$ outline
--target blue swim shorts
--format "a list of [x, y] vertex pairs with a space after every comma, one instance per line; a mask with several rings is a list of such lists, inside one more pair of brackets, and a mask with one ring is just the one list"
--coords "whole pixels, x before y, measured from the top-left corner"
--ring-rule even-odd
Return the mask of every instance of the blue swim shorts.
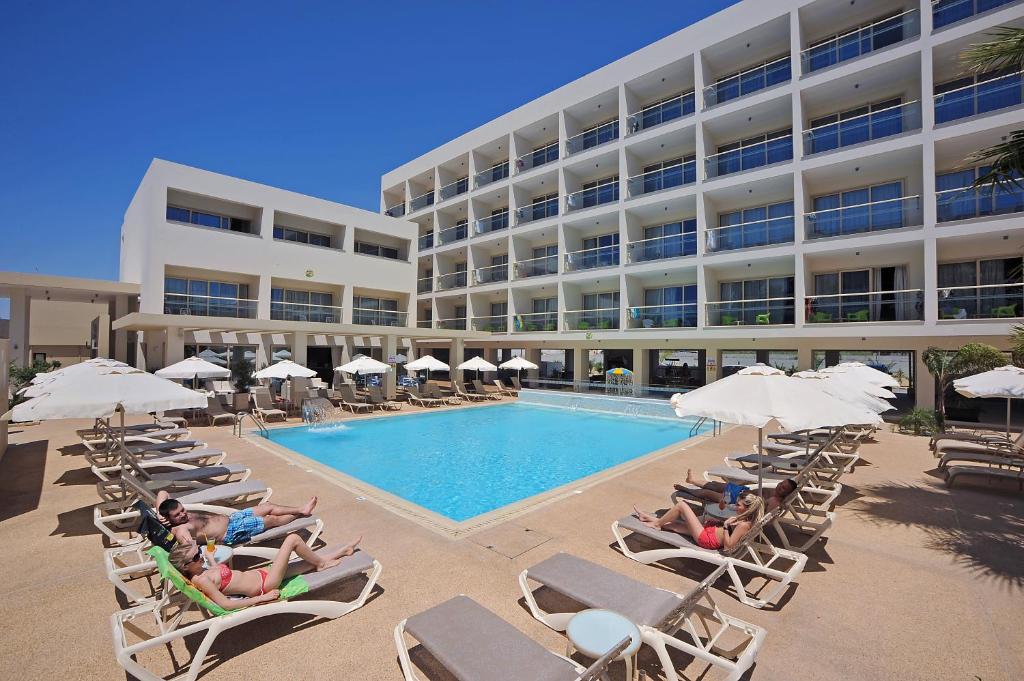
[[247, 509], [233, 513], [229, 518], [224, 540], [224, 544], [233, 545], [248, 542], [253, 536], [262, 533], [265, 528], [263, 519], [254, 515], [253, 509]]

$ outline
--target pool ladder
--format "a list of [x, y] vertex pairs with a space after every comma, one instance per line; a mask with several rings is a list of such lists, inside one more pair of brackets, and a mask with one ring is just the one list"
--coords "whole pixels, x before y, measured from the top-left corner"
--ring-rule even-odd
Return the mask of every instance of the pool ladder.
[[237, 435], [237, 437], [242, 438], [243, 430], [242, 424], [245, 417], [249, 417], [259, 430], [261, 435], [264, 437], [269, 437], [269, 431], [264, 424], [260, 421], [252, 414], [248, 412], [237, 412], [233, 427], [233, 435]]
[[[690, 438], [698, 434], [701, 428], [709, 419], [706, 417], [700, 417], [692, 427], [689, 432]], [[712, 435], [717, 436], [720, 431], [720, 426], [719, 422], [715, 420], [711, 420], [712, 424]]]

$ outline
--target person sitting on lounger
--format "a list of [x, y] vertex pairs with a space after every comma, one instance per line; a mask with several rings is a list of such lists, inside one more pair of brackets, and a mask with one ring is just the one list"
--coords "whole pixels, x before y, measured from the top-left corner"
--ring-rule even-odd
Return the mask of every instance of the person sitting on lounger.
[[704, 525], [689, 505], [682, 500], [660, 517], [641, 511], [634, 506], [636, 515], [642, 523], [655, 529], [666, 530], [690, 536], [702, 548], [713, 550], [725, 549], [729, 550], [736, 546], [750, 529], [763, 516], [764, 502], [760, 496], [748, 491], [740, 496], [736, 503], [737, 516], [727, 518], [723, 525], [710, 524]]
[[[687, 473], [686, 482], [695, 487], [688, 487], [678, 483], [673, 486], [676, 490], [707, 501], [718, 503], [719, 507], [723, 509], [729, 504], [734, 504], [742, 493], [751, 491], [748, 487], [730, 482], [708, 482], [700, 480], [694, 475], [692, 469], [688, 469]], [[779, 482], [766, 499], [765, 512], [771, 512], [780, 506], [786, 497], [796, 489], [796, 483], [790, 478]]]
[[157, 497], [159, 515], [162, 522], [169, 526], [177, 541], [182, 544], [187, 544], [199, 537], [210, 538], [228, 545], [246, 543], [254, 536], [266, 530], [288, 524], [301, 517], [310, 517], [319, 499], [314, 495], [302, 508], [280, 506], [268, 503], [262, 503], [254, 507], [226, 515], [187, 511], [181, 503], [171, 498], [165, 491], [161, 491]]
[[289, 561], [293, 553], [320, 571], [337, 565], [343, 557], [353, 554], [362, 538], [324, 555], [318, 555], [304, 543], [298, 535], [290, 534], [285, 539], [269, 567], [252, 570], [233, 570], [225, 563], [213, 564], [208, 568], [204, 567], [201, 548], [194, 542], [179, 544], [170, 553], [170, 562], [177, 569], [214, 603], [224, 609], [233, 610], [278, 600], [279, 588], [286, 575]]

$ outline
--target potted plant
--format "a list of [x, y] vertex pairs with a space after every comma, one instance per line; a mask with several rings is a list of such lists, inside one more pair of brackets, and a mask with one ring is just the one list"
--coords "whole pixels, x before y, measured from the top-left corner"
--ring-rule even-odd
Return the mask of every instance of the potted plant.
[[589, 322], [585, 321], [580, 321], [576, 327], [580, 330], [587, 330], [591, 328], [591, 326]]

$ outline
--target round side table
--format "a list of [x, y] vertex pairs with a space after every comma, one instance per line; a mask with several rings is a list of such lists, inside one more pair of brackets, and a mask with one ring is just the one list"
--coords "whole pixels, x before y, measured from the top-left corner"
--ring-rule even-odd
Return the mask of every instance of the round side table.
[[637, 671], [635, 661], [635, 657], [641, 643], [640, 632], [636, 625], [621, 615], [610, 610], [590, 609], [577, 613], [569, 622], [566, 631], [570, 643], [566, 655], [571, 654], [573, 648], [587, 656], [596, 659], [601, 657], [628, 635], [631, 639], [631, 643], [616, 659], [625, 661], [628, 679], [635, 680]]
[[[213, 556], [214, 560], [217, 564], [224, 563], [230, 563], [233, 557], [233, 551], [232, 547], [226, 545], [216, 544]], [[208, 558], [208, 554], [205, 547], [205, 542], [199, 545], [202, 552], [204, 566], [207, 568], [211, 567]]]

